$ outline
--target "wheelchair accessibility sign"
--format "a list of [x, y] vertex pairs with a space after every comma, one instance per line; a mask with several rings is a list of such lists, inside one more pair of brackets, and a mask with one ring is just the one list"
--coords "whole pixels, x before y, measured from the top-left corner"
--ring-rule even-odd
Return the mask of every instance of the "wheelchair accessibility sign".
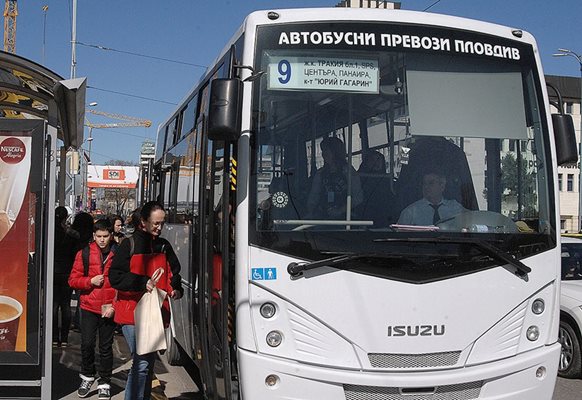
[[265, 268], [252, 268], [251, 273], [251, 279], [254, 280], [276, 280], [277, 278], [277, 271], [275, 267], [267, 267]]

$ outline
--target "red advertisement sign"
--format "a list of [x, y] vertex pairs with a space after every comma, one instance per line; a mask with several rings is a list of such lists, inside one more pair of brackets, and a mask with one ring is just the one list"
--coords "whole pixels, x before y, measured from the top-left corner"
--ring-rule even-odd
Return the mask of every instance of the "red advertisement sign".
[[104, 169], [104, 179], [111, 180], [124, 180], [125, 178], [125, 171], [122, 169]]
[[4, 255], [0, 264], [0, 352], [26, 352], [26, 340], [28, 265], [29, 251], [34, 248], [34, 196], [29, 191], [29, 180], [31, 164], [31, 150], [32, 138], [23, 136], [0, 136], [0, 255]]

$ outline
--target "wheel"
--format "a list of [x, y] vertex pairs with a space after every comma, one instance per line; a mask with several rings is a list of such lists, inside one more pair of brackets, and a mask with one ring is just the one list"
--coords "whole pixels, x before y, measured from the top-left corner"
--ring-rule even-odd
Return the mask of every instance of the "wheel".
[[165, 331], [167, 345], [167, 349], [165, 352], [165, 354], [168, 364], [172, 366], [178, 366], [182, 365], [181, 352], [178, 344], [175, 340], [172, 333], [172, 328], [168, 327]]
[[559, 340], [562, 346], [561, 351], [558, 373], [559, 376], [566, 378], [577, 378], [581, 375], [582, 369], [582, 364], [580, 344], [578, 337], [575, 330], [567, 321], [561, 320], [559, 330]]

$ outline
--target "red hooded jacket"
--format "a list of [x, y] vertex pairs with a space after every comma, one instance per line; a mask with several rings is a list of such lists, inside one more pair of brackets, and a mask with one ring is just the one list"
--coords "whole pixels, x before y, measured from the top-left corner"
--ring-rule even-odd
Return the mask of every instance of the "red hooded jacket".
[[[68, 280], [69, 286], [74, 289], [80, 291], [80, 305], [81, 309], [98, 314], [102, 312], [101, 306], [107, 304], [113, 304], [116, 294], [116, 290], [111, 287], [108, 276], [114, 253], [111, 251], [104, 257], [102, 251], [95, 242], [89, 244], [89, 267], [88, 276], [84, 276], [84, 267], [82, 257], [82, 250], [77, 252], [71, 273]], [[104, 274], [104, 281], [102, 287], [96, 287], [91, 284], [91, 279], [96, 276]]]
[[[166, 239], [159, 237], [154, 237], [148, 233], [137, 229], [131, 238], [124, 239], [116, 251], [116, 256], [112, 264], [110, 275], [112, 284], [119, 292], [116, 300], [114, 321], [119, 324], [124, 324], [134, 325], [134, 312], [137, 304], [145, 292], [147, 282], [155, 270], [160, 267], [164, 268], [164, 273], [156, 286], [165, 291], [170, 295], [172, 291], [177, 290], [183, 293], [180, 272], [180, 264], [170, 244]], [[169, 300], [165, 298], [162, 308], [162, 314], [165, 325], [169, 325], [170, 317]], [[131, 243], [133, 240], [133, 252]]]

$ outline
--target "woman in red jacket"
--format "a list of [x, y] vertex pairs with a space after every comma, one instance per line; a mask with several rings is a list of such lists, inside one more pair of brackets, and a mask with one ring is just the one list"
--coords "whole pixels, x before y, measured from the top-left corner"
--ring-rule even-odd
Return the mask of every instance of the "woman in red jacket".
[[99, 334], [99, 351], [100, 357], [99, 368], [98, 399], [110, 399], [110, 385], [113, 363], [112, 344], [116, 325], [113, 319], [114, 312], [113, 304], [117, 291], [111, 287], [108, 276], [113, 256], [110, 246], [112, 234], [112, 228], [110, 222], [106, 220], [99, 220], [93, 226], [93, 242], [78, 252], [68, 282], [72, 289], [80, 290], [80, 313], [82, 366], [80, 376], [82, 380], [78, 392], [78, 397], [87, 397], [96, 378], [95, 353], [96, 335]]
[[[140, 215], [140, 224], [131, 237], [122, 241], [116, 251], [116, 255], [111, 267], [110, 276], [112, 286], [119, 291], [115, 306], [115, 322], [122, 325], [122, 330], [133, 357], [125, 392], [125, 400], [150, 399], [153, 369], [156, 353], [136, 354], [136, 343], [134, 312], [137, 304], [146, 291], [151, 292], [155, 286], [167, 292], [171, 298], [176, 299], [182, 298], [183, 290], [181, 285], [180, 264], [169, 242], [160, 236], [165, 219], [165, 212], [160, 202], [150, 201], [141, 208]], [[166, 299], [162, 307], [162, 315], [165, 324], [169, 324], [170, 318], [168, 299]], [[164, 268], [164, 272], [156, 285], [151, 279], [152, 273], [160, 267]]]

